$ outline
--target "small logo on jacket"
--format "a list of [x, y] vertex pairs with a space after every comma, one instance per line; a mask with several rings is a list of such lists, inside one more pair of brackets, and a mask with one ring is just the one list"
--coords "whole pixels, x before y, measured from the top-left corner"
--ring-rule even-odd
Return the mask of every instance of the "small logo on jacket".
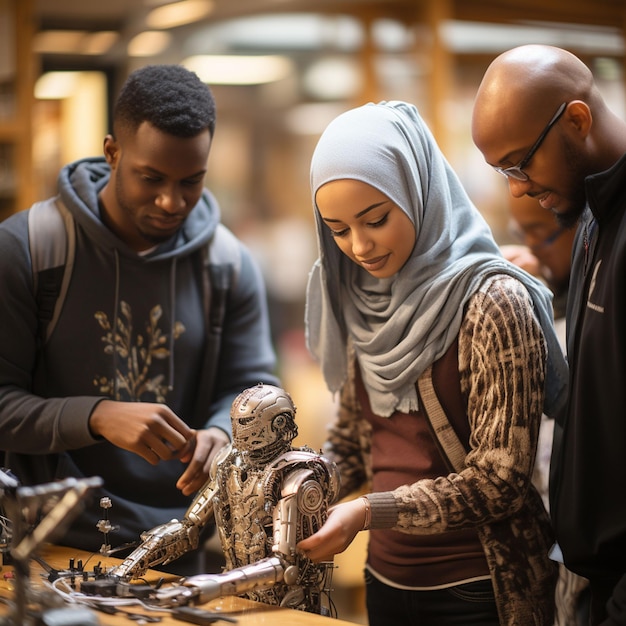
[[587, 301], [587, 307], [595, 311], [600, 313], [604, 313], [604, 307], [600, 305], [596, 304], [591, 301], [592, 294], [596, 286], [596, 280], [597, 276], [602, 260], [599, 260], [596, 265], [594, 269], [592, 277], [590, 283]]

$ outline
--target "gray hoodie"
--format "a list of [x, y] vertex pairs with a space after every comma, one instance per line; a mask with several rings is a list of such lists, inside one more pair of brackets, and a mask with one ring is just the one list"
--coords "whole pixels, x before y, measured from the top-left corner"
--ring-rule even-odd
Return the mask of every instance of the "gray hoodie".
[[33, 290], [25, 210], [0, 223], [0, 280], [4, 300], [0, 312], [0, 449], [7, 451], [7, 464], [24, 484], [39, 484], [66, 477], [102, 476], [105, 487], [91, 499], [62, 542], [78, 548], [98, 550], [103, 538], [94, 526], [102, 516], [98, 498], [106, 495], [112, 499], [111, 521], [121, 528], [109, 538], [113, 546], [136, 540], [141, 532], [182, 515], [191, 501], [174, 487], [185, 466], [175, 459], [152, 466], [140, 457], [92, 436], [87, 422], [94, 407], [102, 398], [164, 403], [193, 428], [218, 426], [230, 434], [229, 405], [240, 391], [259, 382], [277, 385], [264, 286], [259, 270], [246, 248], [237, 241], [237, 259], [223, 258], [223, 265], [241, 267], [225, 284], [225, 313], [217, 344], [206, 329], [202, 284], [202, 257], [217, 229], [223, 229], [216, 199], [206, 190], [178, 233], [145, 256], [133, 251], [101, 222], [97, 196], [109, 177], [109, 169], [103, 157], [80, 160], [63, 168], [59, 177], [59, 195], [76, 223], [76, 253], [72, 277], [59, 321], [44, 348], [37, 348], [37, 305]]

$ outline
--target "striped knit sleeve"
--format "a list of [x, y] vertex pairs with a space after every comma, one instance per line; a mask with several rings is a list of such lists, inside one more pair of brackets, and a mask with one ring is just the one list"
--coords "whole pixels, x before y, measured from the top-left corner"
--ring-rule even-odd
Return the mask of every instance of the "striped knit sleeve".
[[488, 279], [468, 303], [459, 336], [459, 368], [463, 393], [466, 399], [471, 432], [470, 449], [466, 458], [466, 468], [461, 472], [400, 487], [393, 492], [398, 510], [396, 529], [416, 533], [432, 533], [481, 525], [504, 519], [521, 508], [530, 485], [542, 411], [544, 374], [546, 354], [542, 330], [534, 313], [531, 299], [523, 285], [511, 277], [497, 276]]

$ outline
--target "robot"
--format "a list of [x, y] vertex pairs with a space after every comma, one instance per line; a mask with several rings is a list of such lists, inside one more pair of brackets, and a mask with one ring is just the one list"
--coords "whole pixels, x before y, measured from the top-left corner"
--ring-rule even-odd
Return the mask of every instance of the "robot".
[[317, 531], [326, 520], [328, 508], [339, 494], [339, 475], [334, 463], [307, 447], [293, 448], [290, 444], [297, 434], [295, 419], [296, 409], [288, 393], [274, 386], [260, 384], [243, 391], [233, 402], [231, 412], [233, 442], [219, 453], [213, 463], [207, 483], [197, 494], [182, 520], [174, 520], [141, 534], [142, 543], [118, 566], [108, 573], [123, 583], [141, 577], [148, 568], [171, 562], [197, 546], [201, 530], [210, 520], [216, 523], [226, 563], [225, 571], [219, 574], [203, 574], [183, 579], [182, 584], [156, 591], [157, 602], [165, 607], [204, 603], [221, 596], [236, 595], [267, 603], [323, 614], [330, 614], [330, 607], [324, 603], [329, 597], [333, 562], [314, 563], [296, 550], [296, 543]]

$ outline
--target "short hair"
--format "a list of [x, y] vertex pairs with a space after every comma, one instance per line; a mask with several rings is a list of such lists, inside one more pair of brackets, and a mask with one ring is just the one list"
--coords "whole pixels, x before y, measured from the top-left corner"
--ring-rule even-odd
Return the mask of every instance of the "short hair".
[[216, 118], [215, 100], [209, 87], [193, 72], [180, 65], [163, 65], [147, 65], [131, 73], [122, 87], [114, 107], [113, 116], [114, 131], [118, 128], [125, 128], [135, 131], [142, 122], [148, 122], [163, 132], [181, 137], [194, 137], [207, 128], [213, 137]]

